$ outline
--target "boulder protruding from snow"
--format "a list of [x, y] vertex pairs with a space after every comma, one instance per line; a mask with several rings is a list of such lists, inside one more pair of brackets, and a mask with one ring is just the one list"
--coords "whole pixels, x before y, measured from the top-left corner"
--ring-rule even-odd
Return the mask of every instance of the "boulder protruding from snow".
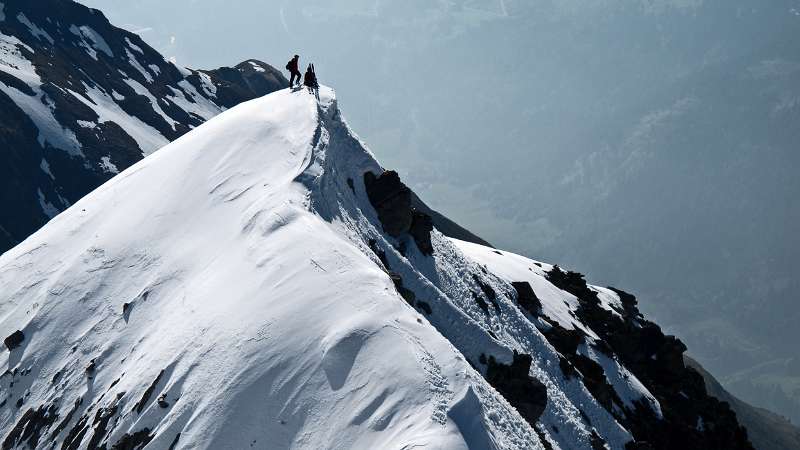
[[423, 254], [428, 255], [433, 254], [433, 246], [431, 242], [431, 233], [434, 227], [433, 222], [431, 217], [418, 211], [413, 211], [412, 218], [412, 223], [409, 232], [414, 239], [419, 249]]
[[547, 390], [543, 383], [529, 375], [532, 362], [532, 356], [525, 354], [519, 354], [515, 350], [512, 363], [508, 365], [497, 362], [493, 356], [488, 356], [486, 375], [486, 380], [511, 403], [533, 428], [547, 406]]
[[18, 330], [13, 333], [4, 339], [4, 343], [6, 347], [10, 352], [21, 345], [25, 338], [24, 333], [20, 330]]
[[371, 172], [365, 173], [364, 180], [369, 200], [375, 209], [385, 232], [394, 237], [398, 237], [410, 230], [413, 219], [411, 205], [411, 191], [400, 179], [398, 173], [394, 171], [386, 171], [377, 177]]
[[364, 180], [367, 193], [370, 202], [375, 209], [385, 232], [391, 236], [397, 238], [407, 233], [411, 235], [420, 251], [426, 255], [432, 254], [433, 250], [430, 234], [434, 227], [432, 218], [425, 213], [415, 210], [412, 206], [412, 192], [400, 179], [396, 171], [384, 171], [381, 175], [377, 176], [371, 172], [365, 173]]
[[533, 290], [529, 282], [524, 281], [520, 282], [512, 282], [511, 284], [517, 294], [517, 300], [521, 307], [535, 317], [540, 314], [542, 306], [541, 302]]

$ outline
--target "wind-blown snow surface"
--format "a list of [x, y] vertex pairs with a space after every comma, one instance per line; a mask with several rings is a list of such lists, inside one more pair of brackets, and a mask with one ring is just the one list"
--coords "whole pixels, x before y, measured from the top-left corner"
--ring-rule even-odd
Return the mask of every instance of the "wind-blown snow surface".
[[[10, 368], [0, 379], [5, 405], [0, 411], [0, 429], [8, 435], [28, 409], [53, 408], [59, 420], [41, 426], [40, 447], [56, 441], [69, 448], [94, 448], [104, 442], [109, 448], [136, 433], [154, 437], [147, 448], [226, 449], [259, 448], [379, 448], [504, 449], [543, 448], [541, 438], [554, 448], [589, 449], [594, 432], [614, 449], [622, 448], [632, 438], [577, 380], [563, 377], [556, 352], [512, 298], [504, 270], [522, 270], [547, 305], [544, 315], [569, 327], [570, 294], [551, 287], [526, 259], [510, 265], [494, 264], [486, 253], [495, 250], [451, 240], [433, 231], [434, 257], [422, 256], [411, 240], [405, 256], [396, 249], [398, 241], [385, 235], [361, 183], [364, 172], [383, 170], [342, 120], [332, 90], [323, 87], [319, 101], [304, 91], [283, 90], [230, 109], [126, 170], [59, 215], [38, 232], [0, 258], [0, 330], [23, 330], [25, 338], [20, 348], [0, 354], [0, 365]], [[514, 350], [534, 356], [531, 374], [547, 387], [547, 406], [535, 431], [471, 365], [486, 353], [509, 365]], [[601, 355], [606, 375], [625, 401], [644, 399], [658, 411], [658, 403], [618, 362]], [[401, 298], [368, 241], [372, 240], [407, 286], [428, 302], [432, 313], [424, 317]], [[469, 294], [479, 279], [497, 291], [498, 314], [484, 314]]]
[[[120, 414], [108, 441], [113, 443], [125, 433], [147, 427], [157, 432], [151, 448], [166, 448], [180, 431], [180, 448], [298, 447], [303, 448], [405, 448], [416, 445], [438, 448], [468, 448], [459, 428], [466, 416], [481, 415], [481, 402], [489, 404], [496, 423], [487, 427], [502, 446], [530, 436], [528, 430], [503, 430], [503, 425], [519, 421], [452, 347], [397, 296], [388, 277], [346, 236], [309, 210], [308, 190], [294, 179], [308, 173], [312, 148], [320, 151], [317, 104], [312, 96], [286, 91], [237, 107], [119, 175], [48, 224], [44, 229], [2, 257], [2, 329], [20, 328], [26, 331], [25, 350], [1, 356], [10, 367], [30, 367], [32, 375], [4, 388], [14, 395], [31, 391], [24, 403], [33, 405], [58, 401], [66, 411], [78, 397], [88, 409], [119, 379], [104, 400], [112, 403], [120, 392]], [[147, 407], [138, 415], [132, 408], [161, 370], [165, 370]], [[4, 408], [0, 428], [10, 430], [20, 411]], [[163, 392], [170, 407], [161, 409], [154, 399]], [[84, 370], [93, 358], [97, 368], [89, 379]], [[133, 304], [128, 314], [121, 314], [125, 301]], [[61, 381], [49, 384], [57, 372]]]

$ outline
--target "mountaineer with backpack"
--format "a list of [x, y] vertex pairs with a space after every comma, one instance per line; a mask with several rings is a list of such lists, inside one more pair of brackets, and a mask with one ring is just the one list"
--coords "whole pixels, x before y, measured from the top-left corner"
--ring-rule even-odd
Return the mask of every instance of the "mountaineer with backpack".
[[308, 87], [310, 92], [318, 96], [318, 90], [319, 86], [315, 71], [313, 64], [310, 63], [304, 76], [303, 84]]
[[299, 87], [301, 80], [301, 73], [299, 70], [299, 55], [295, 54], [293, 58], [286, 64], [286, 69], [291, 73], [289, 84], [290, 84], [290, 88], [294, 87], [295, 79]]

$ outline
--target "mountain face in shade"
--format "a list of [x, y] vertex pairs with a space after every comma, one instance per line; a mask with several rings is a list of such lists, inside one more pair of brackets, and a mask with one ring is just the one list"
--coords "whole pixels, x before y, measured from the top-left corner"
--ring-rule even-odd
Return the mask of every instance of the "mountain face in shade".
[[786, 418], [765, 409], [753, 406], [732, 395], [707, 371], [696, 361], [686, 355], [685, 360], [686, 365], [693, 368], [702, 375], [709, 393], [720, 400], [728, 403], [736, 414], [739, 421], [748, 431], [748, 436], [753, 444], [757, 449], [784, 450], [792, 450], [800, 448], [800, 430]]
[[708, 395], [701, 375], [683, 364], [684, 345], [639, 314], [634, 297], [622, 291], [588, 285], [580, 274], [480, 244], [445, 237], [396, 173], [384, 170], [344, 121], [332, 89], [322, 86], [318, 98], [304, 90], [284, 89], [229, 109], [128, 168], [67, 209], [19, 245], [0, 256], [0, 329], [8, 331], [0, 363], [9, 369], [0, 377], [2, 448], [127, 449], [209, 449], [276, 448], [596, 449], [753, 448], [729, 406]]
[[36, 2], [8, 1], [0, 2], [0, 206], [0, 253], [21, 241], [55, 215], [113, 176], [155, 150], [177, 138], [222, 111], [239, 103], [285, 87], [288, 83], [280, 73], [265, 63], [250, 59], [234, 67], [203, 71], [180, 68], [166, 60], [136, 35], [112, 26], [100, 12], [67, 0], [45, 0]]

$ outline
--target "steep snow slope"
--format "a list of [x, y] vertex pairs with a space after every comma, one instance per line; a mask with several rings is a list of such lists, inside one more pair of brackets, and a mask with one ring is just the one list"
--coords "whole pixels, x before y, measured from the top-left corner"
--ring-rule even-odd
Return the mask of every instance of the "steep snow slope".
[[[322, 150], [316, 100], [307, 94], [284, 92], [233, 109], [128, 170], [81, 201], [0, 260], [4, 289], [0, 312], [3, 329], [24, 329], [24, 346], [2, 356], [17, 374], [3, 376], [3, 390], [12, 396], [2, 411], [2, 429], [8, 432], [27, 408], [53, 404], [63, 418], [80, 397], [84, 401], [59, 433], [42, 429], [40, 445], [53, 440], [88, 445], [119, 442], [125, 434], [149, 428], [156, 435], [151, 448], [166, 448], [180, 432], [179, 448], [282, 448], [406, 448], [417, 445], [439, 448], [466, 448], [465, 439], [513, 448], [514, 439], [530, 439], [529, 430], [514, 428], [515, 415], [441, 336], [398, 297], [388, 277], [352, 241], [308, 210], [308, 190], [295, 178], [321, 176], [309, 159]], [[104, 427], [91, 426], [101, 407], [111, 419]], [[486, 432], [473, 426], [491, 413]], [[11, 407], [18, 397], [24, 399], [24, 409]], [[368, 153], [353, 155], [368, 164]], [[150, 398], [143, 394], [152, 383]]]
[[634, 440], [661, 448], [721, 444], [728, 448], [750, 448], [732, 413], [697, 388], [680, 360], [683, 348], [640, 317], [627, 293], [585, 286], [574, 273], [479, 245], [450, 240], [431, 227], [430, 217], [411, 208], [411, 192], [378, 164], [341, 118], [332, 90], [323, 87], [319, 101], [306, 92], [283, 90], [232, 108], [124, 171], [58, 216], [39, 231], [0, 258], [0, 330], [8, 330], [0, 364], [9, 368], [0, 378], [0, 423], [4, 448], [151, 448], [266, 448], [621, 449]]

